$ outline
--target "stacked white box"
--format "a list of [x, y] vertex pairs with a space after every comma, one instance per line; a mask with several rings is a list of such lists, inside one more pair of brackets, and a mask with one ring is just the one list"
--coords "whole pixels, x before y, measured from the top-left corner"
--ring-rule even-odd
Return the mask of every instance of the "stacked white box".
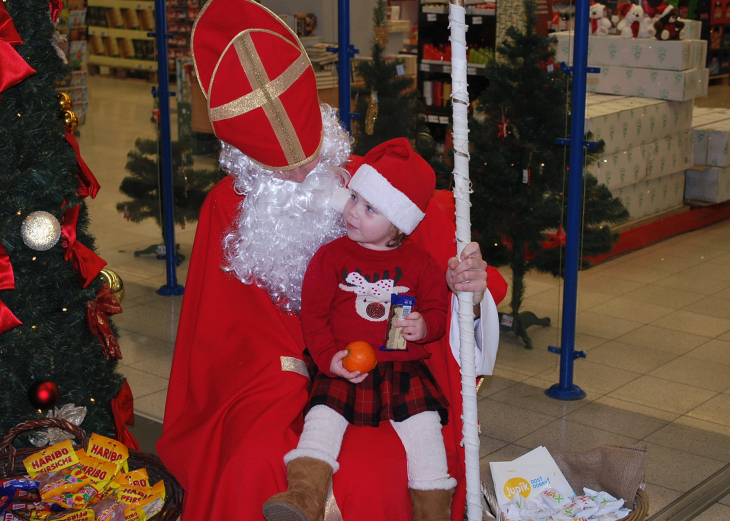
[[600, 66], [601, 70], [598, 74], [588, 74], [587, 83], [587, 91], [591, 92], [651, 98], [663, 100], [673, 100], [682, 101], [707, 96], [707, 90], [709, 79], [709, 69], [691, 69], [683, 71], [674, 71], [627, 67]]
[[691, 169], [686, 171], [685, 198], [713, 203], [718, 203], [730, 200], [730, 167], [711, 167], [703, 170], [697, 169]]
[[706, 165], [723, 167], [730, 166], [729, 140], [730, 130], [730, 110], [724, 109], [697, 109], [693, 122], [694, 163], [700, 165]]
[[683, 203], [683, 196], [685, 181], [685, 172], [676, 172], [668, 175], [633, 184], [628, 186], [612, 190], [611, 191], [614, 196], [620, 199], [628, 211], [631, 219], [637, 219], [653, 215], [673, 208], [680, 207]]
[[[658, 70], [680, 71], [703, 68], [706, 64], [707, 50], [707, 41], [699, 39], [660, 41], [653, 38], [645, 39], [628, 39], [617, 36], [590, 36], [588, 46], [588, 65], [653, 69]], [[570, 32], [560, 32], [555, 34], [557, 38], [556, 61], [572, 64], [572, 49], [574, 33]]]
[[692, 130], [673, 134], [652, 143], [630, 147], [626, 150], [616, 153], [603, 156], [586, 170], [592, 174], [602, 183], [612, 190], [665, 176], [669, 174], [685, 170], [693, 166], [692, 143]]
[[681, 132], [686, 132], [691, 129], [693, 121], [693, 101], [665, 101], [645, 98], [611, 97], [615, 100], [598, 104], [587, 105], [585, 128], [586, 132], [592, 132], [594, 140], [604, 139], [605, 145], [604, 155], [614, 154], [626, 150], [631, 146], [644, 145]]

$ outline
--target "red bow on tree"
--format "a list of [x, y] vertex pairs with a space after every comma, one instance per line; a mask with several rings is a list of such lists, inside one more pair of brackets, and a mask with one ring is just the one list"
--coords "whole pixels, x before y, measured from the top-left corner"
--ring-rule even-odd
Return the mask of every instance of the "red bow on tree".
[[563, 231], [562, 226], [560, 226], [555, 234], [547, 233], [546, 235], [550, 240], [541, 243], [542, 247], [546, 250], [553, 249], [566, 245], [566, 236]]
[[502, 119], [502, 123], [498, 124], [499, 132], [497, 138], [501, 138], [503, 142], [504, 142], [509, 129], [508, 130], [509, 125], [508, 121], [503, 116]]
[[125, 380], [117, 396], [111, 400], [112, 411], [113, 413], [117, 435], [117, 439], [129, 448], [137, 450], [141, 450], [138, 443], [127, 427], [127, 425], [134, 425], [133, 395], [127, 381]]
[[77, 194], [82, 197], [91, 196], [92, 199], [95, 198], [101, 186], [81, 156], [78, 142], [74, 134], [66, 129], [65, 135], [66, 139], [72, 147], [76, 153], [77, 161], [80, 168], [78, 175], [80, 181], [80, 185], [78, 189]]
[[[9, 257], [1, 243], [0, 246], [0, 290], [15, 290], [15, 285], [13, 269]], [[8, 307], [0, 299], [0, 335], [22, 324]]]
[[103, 285], [101, 290], [97, 293], [95, 300], [87, 302], [87, 318], [91, 332], [99, 338], [102, 348], [107, 360], [116, 359], [122, 359], [121, 349], [117, 340], [111, 328], [108, 315], [118, 314], [122, 312], [122, 307], [113, 293], [107, 285]]
[[64, 254], [64, 260], [70, 260], [78, 273], [79, 283], [85, 288], [96, 278], [107, 263], [86, 246], [77, 241], [77, 226], [80, 207], [76, 205], [65, 212], [62, 217], [61, 226], [65, 244], [63, 247], [67, 249]]
[[11, 17], [5, 7], [4, 3], [0, 1], [0, 93], [24, 80], [36, 72], [32, 67], [30, 67], [14, 48], [14, 46], [24, 44], [16, 30]]
[[50, 12], [51, 18], [55, 25], [58, 21], [60, 14], [64, 7], [62, 0], [48, 0], [48, 4]]
[[551, 58], [550, 57], [547, 61], [543, 61], [539, 62], [539, 67], [540, 65], [541, 69], [549, 73], [551, 73], [555, 70], [556, 66], [556, 65], [555, 61]]

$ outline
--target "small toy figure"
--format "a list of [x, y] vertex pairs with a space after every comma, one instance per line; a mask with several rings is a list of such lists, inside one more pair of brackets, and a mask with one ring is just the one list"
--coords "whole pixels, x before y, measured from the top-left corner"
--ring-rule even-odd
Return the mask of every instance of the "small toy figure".
[[610, 12], [605, 5], [592, 1], [590, 4], [590, 34], [597, 36], [605, 36], [609, 34], [609, 31], [613, 25], [611, 22]]
[[652, 20], [646, 17], [644, 10], [640, 6], [630, 3], [625, 3], [619, 6], [618, 11], [620, 19], [617, 25], [617, 30], [623, 38], [651, 38], [656, 34], [656, 30], [654, 29]]
[[684, 22], [678, 21], [678, 14], [676, 8], [672, 6], [666, 6], [660, 14], [659, 18], [655, 21], [654, 26], [656, 33], [656, 38], [663, 41], [668, 40], [681, 40], [685, 39], [686, 33]]

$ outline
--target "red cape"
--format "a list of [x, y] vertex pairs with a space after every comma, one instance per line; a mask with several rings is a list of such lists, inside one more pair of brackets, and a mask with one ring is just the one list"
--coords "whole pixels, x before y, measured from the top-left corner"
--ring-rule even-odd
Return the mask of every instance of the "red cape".
[[[272, 495], [286, 489], [286, 471], [282, 456], [295, 447], [302, 427], [302, 412], [308, 396], [309, 379], [295, 372], [282, 370], [281, 356], [303, 359], [304, 344], [298, 317], [286, 314], [272, 304], [267, 293], [254, 285], [246, 285], [222, 270], [222, 240], [237, 216], [243, 197], [235, 193], [231, 176], [214, 187], [203, 206], [196, 233], [170, 379], [162, 437], [156, 447], [161, 458], [186, 491], [183, 520], [262, 520], [261, 505]], [[340, 469], [333, 477], [335, 498], [345, 521], [411, 520], [405, 452], [393, 428], [387, 422], [378, 428], [348, 427], [339, 459]], [[452, 404], [444, 433], [451, 475], [459, 479], [452, 510], [452, 519], [463, 519], [465, 491], [464, 486], [463, 450], [458, 443], [461, 438], [460, 372], [445, 338], [428, 364]], [[453, 222], [432, 203], [424, 220], [411, 238], [425, 245], [445, 270], [447, 259], [455, 253]], [[490, 288], [502, 299], [507, 285], [496, 270], [489, 270]]]

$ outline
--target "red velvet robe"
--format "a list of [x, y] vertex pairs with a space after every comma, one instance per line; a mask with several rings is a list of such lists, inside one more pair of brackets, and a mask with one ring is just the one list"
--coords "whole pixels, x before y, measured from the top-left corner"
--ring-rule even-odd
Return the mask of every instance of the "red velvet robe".
[[[308, 397], [309, 379], [296, 372], [282, 370], [281, 356], [301, 359], [304, 346], [298, 316], [285, 314], [271, 302], [267, 293], [254, 285], [245, 285], [222, 269], [222, 239], [237, 217], [243, 198], [233, 191], [233, 179], [229, 176], [213, 188], [201, 210], [186, 287], [171, 374], [162, 437], [156, 446], [161, 459], [186, 490], [183, 520], [263, 520], [261, 505], [273, 494], [286, 490], [286, 470], [282, 456], [295, 447], [303, 424], [302, 413]], [[386, 521], [411, 519], [405, 452], [395, 432], [387, 422], [378, 428], [350, 427], [345, 435], [339, 460], [340, 469], [333, 477], [334, 494], [345, 521]], [[432, 350], [443, 355], [431, 357], [428, 364], [452, 404], [449, 424], [443, 429], [451, 475], [459, 480], [453, 503], [452, 519], [463, 519], [465, 497], [463, 451], [458, 445], [461, 435], [460, 369], [447, 347]], [[422, 242], [445, 270], [447, 259], [455, 254], [453, 223], [436, 204], [431, 204], [426, 217], [412, 237], [417, 242], [428, 236], [428, 245]], [[506, 291], [506, 283], [496, 270], [489, 270], [490, 289], [498, 303]]]

